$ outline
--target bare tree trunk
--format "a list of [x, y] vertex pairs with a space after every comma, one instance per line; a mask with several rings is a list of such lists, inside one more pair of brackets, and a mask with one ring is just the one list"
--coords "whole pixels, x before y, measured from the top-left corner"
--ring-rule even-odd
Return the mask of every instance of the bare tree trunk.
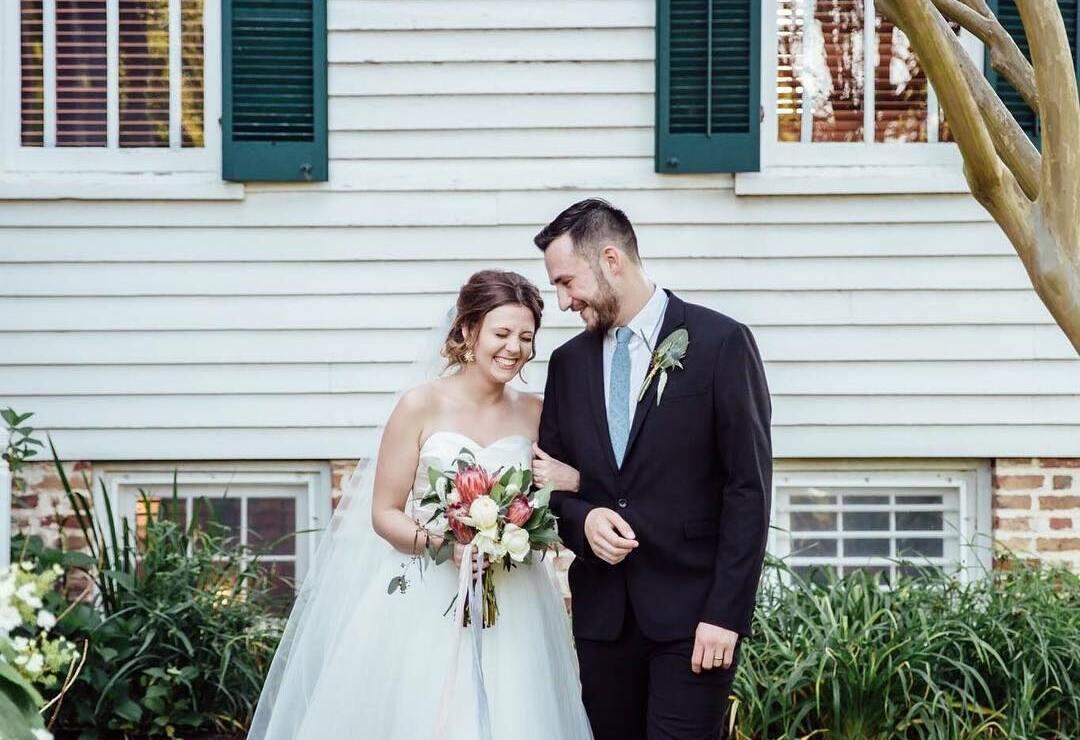
[[[905, 32], [943, 107], [964, 160], [964, 171], [974, 197], [994, 218], [1016, 249], [1041, 300], [1080, 354], [1080, 105], [1075, 70], [1061, 13], [1056, 0], [1016, 0], [1032, 55], [1030, 65], [983, 0], [876, 0], [876, 6]], [[1011, 83], [1040, 116], [1042, 128], [1042, 155], [1037, 152], [957, 40], [946, 18], [968, 29], [988, 46], [993, 66]]]

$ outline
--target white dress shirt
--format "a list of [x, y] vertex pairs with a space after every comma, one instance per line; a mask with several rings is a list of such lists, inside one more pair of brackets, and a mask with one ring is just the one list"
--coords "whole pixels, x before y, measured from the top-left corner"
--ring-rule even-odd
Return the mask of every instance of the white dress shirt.
[[[627, 325], [634, 332], [628, 347], [631, 360], [629, 406], [629, 420], [633, 421], [641, 386], [647, 374], [653, 351], [657, 343], [668, 303], [667, 294], [658, 286], [654, 286], [654, 292], [649, 300]], [[612, 360], [616, 346], [616, 327], [612, 327], [605, 335], [603, 346], [603, 360], [605, 405], [609, 402]]]

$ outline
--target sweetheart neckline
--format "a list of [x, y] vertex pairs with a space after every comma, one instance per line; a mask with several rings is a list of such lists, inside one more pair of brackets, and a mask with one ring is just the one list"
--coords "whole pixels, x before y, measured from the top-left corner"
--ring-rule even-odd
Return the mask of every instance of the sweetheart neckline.
[[489, 444], [485, 445], [466, 434], [452, 430], [436, 430], [429, 435], [419, 447], [422, 452], [436, 435], [452, 435], [457, 436], [473, 444], [481, 451], [485, 451], [496, 446], [501, 443], [513, 439], [521, 439], [527, 441], [531, 447], [533, 440], [525, 434], [516, 434], [506, 435], [495, 440]]

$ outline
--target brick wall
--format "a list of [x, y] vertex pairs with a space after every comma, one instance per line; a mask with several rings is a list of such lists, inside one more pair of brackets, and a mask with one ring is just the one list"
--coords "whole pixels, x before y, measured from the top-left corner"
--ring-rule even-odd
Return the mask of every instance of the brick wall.
[[[42, 537], [46, 545], [55, 547], [63, 536], [67, 549], [81, 549], [86, 543], [74, 518], [54, 462], [34, 462], [26, 465], [20, 473], [26, 487], [22, 495], [13, 490], [12, 511], [12, 533], [36, 534]], [[93, 466], [89, 461], [64, 462], [64, 472], [74, 490], [89, 494], [83, 478], [93, 483]]]
[[1003, 458], [994, 461], [993, 490], [993, 531], [996, 549], [1007, 549], [1026, 559], [1036, 559], [1048, 563], [1062, 564], [1080, 572], [1080, 458]]

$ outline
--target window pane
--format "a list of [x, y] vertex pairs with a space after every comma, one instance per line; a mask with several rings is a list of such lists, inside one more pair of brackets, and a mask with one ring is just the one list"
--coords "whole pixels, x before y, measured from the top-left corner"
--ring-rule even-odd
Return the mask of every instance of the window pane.
[[204, 49], [203, 24], [204, 0], [182, 0], [181, 6], [182, 20], [182, 60], [182, 120], [181, 124], [182, 136], [182, 147], [204, 147], [203, 103], [204, 93]]
[[[213, 522], [217, 533], [230, 535], [239, 541], [241, 517], [241, 503], [240, 499], [218, 498], [197, 498], [191, 503], [200, 528], [206, 530]], [[224, 527], [228, 532], [221, 532], [217, 527]]]
[[56, 115], [57, 147], [106, 147], [106, 5], [105, 0], [56, 0]]
[[296, 531], [296, 509], [295, 500], [290, 498], [248, 498], [248, 518], [249, 544], [258, 549], [284, 537], [282, 541], [278, 542], [269, 550], [269, 554], [286, 555], [295, 553], [295, 537], [287, 537]]
[[837, 541], [834, 539], [792, 539], [791, 546], [792, 555], [803, 557], [815, 557], [836, 556], [837, 552]]
[[119, 0], [119, 24], [120, 63], [119, 76], [120, 98], [120, 127], [119, 142], [121, 147], [167, 147], [169, 143], [169, 53], [168, 0]]
[[878, 52], [874, 83], [875, 99], [875, 142], [927, 142], [927, 96], [928, 86], [926, 76], [917, 62], [906, 35], [880, 14], [876, 18]]
[[843, 495], [843, 505], [876, 505], [887, 506], [890, 502], [890, 495]]
[[792, 531], [836, 531], [837, 517], [836, 513], [828, 512], [793, 512], [791, 515], [791, 527]]
[[259, 567], [270, 576], [270, 594], [281, 610], [283, 614], [287, 612], [295, 596], [296, 578], [294, 561], [259, 561]]
[[926, 557], [943, 557], [944, 549], [944, 541], [939, 538], [899, 538], [897, 542], [897, 556], [915, 560]]
[[889, 528], [889, 512], [844, 512], [843, 517], [843, 529], [846, 531], [876, 531], [881, 530], [886, 532]]
[[44, 123], [43, 66], [43, 29], [42, 0], [21, 0], [21, 146], [43, 147]]
[[896, 517], [896, 526], [897, 530], [934, 530], [939, 531], [944, 529], [943, 511], [931, 512], [908, 511], [904, 512], [897, 512]]
[[889, 539], [879, 539], [859, 538], [857, 539], [846, 539], [844, 542], [844, 553], [845, 557], [881, 556], [885, 557], [889, 556]]
[[[780, 141], [858, 142], [863, 140], [864, 70], [864, 0], [818, 0], [813, 3], [813, 15], [808, 14], [810, 0], [778, 0], [778, 61], [777, 100]], [[802, 133], [809, 128], [810, 137]]]

